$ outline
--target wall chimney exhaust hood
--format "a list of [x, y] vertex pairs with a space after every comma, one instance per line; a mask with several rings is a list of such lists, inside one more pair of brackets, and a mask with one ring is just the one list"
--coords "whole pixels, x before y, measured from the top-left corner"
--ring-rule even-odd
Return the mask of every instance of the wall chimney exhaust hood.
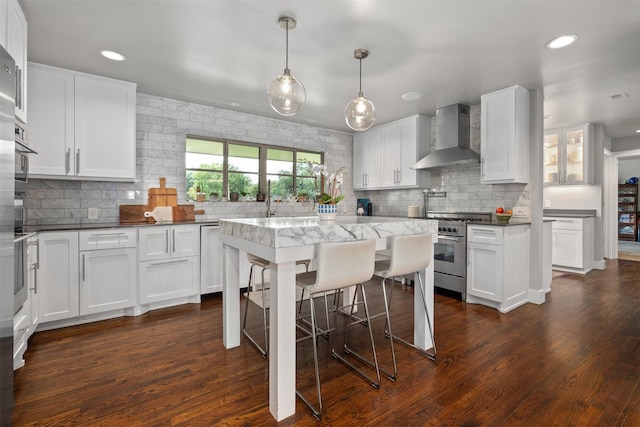
[[436, 110], [436, 139], [435, 150], [417, 162], [410, 168], [420, 170], [437, 169], [458, 166], [467, 166], [479, 164], [480, 160], [479, 154], [470, 149], [470, 110], [468, 106], [460, 104], [453, 104]]

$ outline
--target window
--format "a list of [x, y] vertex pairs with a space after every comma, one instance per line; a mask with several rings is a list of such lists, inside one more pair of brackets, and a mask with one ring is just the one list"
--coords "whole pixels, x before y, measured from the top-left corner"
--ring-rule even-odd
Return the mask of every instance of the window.
[[202, 137], [188, 136], [186, 142], [186, 200], [197, 200], [198, 193], [204, 193], [205, 197], [221, 197], [233, 192], [254, 197], [260, 189], [266, 193], [268, 180], [270, 183], [271, 195], [286, 197], [304, 194], [309, 196], [321, 192], [322, 186], [311, 171], [311, 165], [323, 163], [323, 154], [318, 152], [300, 151], [295, 149], [234, 141], [206, 139]]

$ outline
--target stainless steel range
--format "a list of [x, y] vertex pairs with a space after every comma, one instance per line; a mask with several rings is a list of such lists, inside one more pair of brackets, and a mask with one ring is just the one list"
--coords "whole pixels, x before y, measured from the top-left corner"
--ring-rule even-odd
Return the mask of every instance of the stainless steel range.
[[467, 257], [466, 227], [467, 223], [475, 223], [490, 222], [492, 214], [488, 212], [446, 212], [428, 211], [427, 219], [438, 220], [438, 239], [434, 246], [434, 282], [436, 287], [459, 293], [462, 300], [466, 300], [466, 279]]

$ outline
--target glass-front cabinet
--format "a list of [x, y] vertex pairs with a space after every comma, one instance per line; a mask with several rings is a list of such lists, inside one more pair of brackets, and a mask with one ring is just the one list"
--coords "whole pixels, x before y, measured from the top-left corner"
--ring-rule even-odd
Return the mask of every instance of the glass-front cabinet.
[[591, 148], [590, 138], [593, 133], [589, 124], [571, 127], [547, 130], [544, 137], [544, 170], [543, 177], [545, 185], [577, 185], [592, 184], [593, 175], [592, 171], [593, 160], [590, 152]]

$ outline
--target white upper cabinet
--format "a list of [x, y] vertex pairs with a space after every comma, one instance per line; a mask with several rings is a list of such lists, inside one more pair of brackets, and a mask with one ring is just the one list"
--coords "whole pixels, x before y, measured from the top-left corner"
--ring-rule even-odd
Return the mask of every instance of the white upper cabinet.
[[588, 124], [583, 124], [576, 126], [556, 129], [546, 130], [544, 138], [544, 162], [543, 181], [545, 186], [564, 185], [576, 185], [593, 184], [593, 157], [591, 153], [592, 148], [591, 139], [593, 134], [592, 125]]
[[135, 84], [37, 64], [29, 62], [30, 106], [30, 144], [39, 154], [30, 159], [31, 175], [35, 177], [95, 180], [135, 181], [135, 118], [136, 88]]
[[430, 119], [424, 116], [417, 115], [387, 124], [378, 126], [368, 131], [354, 134], [354, 148], [353, 152], [354, 172], [354, 190], [404, 188], [414, 188], [428, 186], [430, 175], [429, 171], [419, 171], [411, 169], [412, 165], [430, 152]]
[[521, 86], [515, 86], [481, 96], [481, 183], [486, 184], [511, 183], [529, 183], [529, 92]]
[[[8, 52], [15, 59], [16, 67], [17, 84], [16, 91], [16, 103], [15, 114], [18, 119], [25, 123], [27, 122], [27, 22], [24, 14], [19, 5], [17, 0], [1, 1], [0, 9], [6, 8], [0, 12], [0, 24], [7, 29], [3, 39], [0, 39]], [[5, 14], [4, 19], [2, 18], [1, 14]]]
[[0, 1], [0, 45], [6, 49], [7, 45], [7, 40], [8, 26], [7, 22], [8, 16], [8, 1]]
[[353, 144], [353, 168], [354, 178], [353, 187], [360, 190], [373, 189], [380, 187], [381, 175], [381, 165], [382, 161], [381, 150], [381, 130], [377, 128], [367, 131], [358, 133], [354, 135]]

